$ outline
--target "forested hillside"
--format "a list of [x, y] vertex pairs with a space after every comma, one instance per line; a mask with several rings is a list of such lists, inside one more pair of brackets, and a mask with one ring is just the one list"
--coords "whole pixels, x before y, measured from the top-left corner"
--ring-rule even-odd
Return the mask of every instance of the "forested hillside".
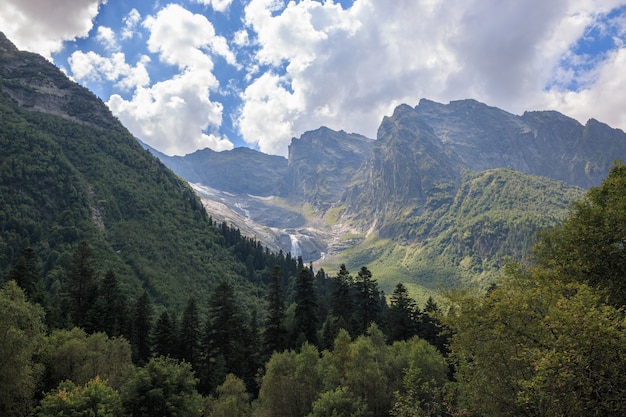
[[10, 270], [26, 249], [31, 249], [44, 290], [55, 297], [66, 291], [65, 276], [80, 242], [86, 242], [92, 252], [91, 265], [99, 279], [110, 271], [116, 275], [125, 293], [132, 300], [146, 291], [158, 306], [182, 309], [191, 294], [203, 300], [220, 281], [228, 281], [247, 297], [257, 294], [259, 283], [266, 281], [277, 259], [256, 241], [243, 237], [230, 224], [218, 229], [207, 214], [191, 188], [139, 145], [132, 136], [110, 113], [106, 106], [90, 92], [68, 80], [56, 67], [37, 55], [18, 51], [5, 40], [0, 55], [0, 214], [0, 279], [6, 281]]
[[[198, 301], [191, 297], [181, 314], [164, 311], [157, 317], [147, 296], [140, 297], [133, 310], [131, 340], [116, 335], [116, 328], [87, 332], [84, 328], [48, 329], [26, 255], [11, 271], [11, 280], [0, 288], [0, 347], [0, 413], [7, 416], [101, 415], [106, 416], [280, 416], [291, 417], [418, 416], [587, 415], [622, 416], [626, 411], [626, 390], [622, 384], [626, 361], [626, 293], [623, 280], [626, 257], [623, 246], [626, 205], [626, 165], [617, 164], [600, 187], [591, 189], [584, 199], [575, 204], [562, 225], [542, 233], [529, 263], [509, 265], [504, 278], [484, 292], [448, 292], [448, 309], [444, 312], [431, 300], [421, 309], [399, 283], [386, 303], [373, 274], [364, 266], [354, 276], [344, 266], [330, 276], [300, 263], [298, 277], [290, 283], [277, 267], [271, 272], [266, 299], [268, 307], [261, 321], [255, 313], [248, 319], [233, 287], [224, 281], [209, 296], [207, 314], [198, 312]], [[74, 256], [69, 274], [77, 272], [80, 257]], [[107, 288], [115, 289], [113, 277], [106, 276]]]

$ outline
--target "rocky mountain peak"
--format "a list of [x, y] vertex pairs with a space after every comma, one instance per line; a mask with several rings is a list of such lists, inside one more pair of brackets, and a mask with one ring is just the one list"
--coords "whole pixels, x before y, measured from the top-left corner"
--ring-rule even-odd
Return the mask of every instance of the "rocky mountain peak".
[[3, 54], [8, 54], [18, 52], [18, 50], [16, 46], [5, 36], [3, 32], [0, 32], [0, 54], [5, 55]]

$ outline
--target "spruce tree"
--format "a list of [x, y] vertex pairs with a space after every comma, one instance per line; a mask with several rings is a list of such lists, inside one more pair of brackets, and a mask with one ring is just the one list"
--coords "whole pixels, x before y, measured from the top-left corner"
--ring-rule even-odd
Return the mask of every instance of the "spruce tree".
[[195, 371], [197, 370], [199, 358], [200, 350], [199, 344], [200, 340], [200, 325], [199, 314], [196, 300], [194, 297], [190, 297], [184, 310], [180, 327], [179, 340], [180, 345], [179, 350], [181, 359], [191, 364]]
[[275, 266], [270, 277], [268, 293], [268, 304], [267, 313], [265, 319], [265, 325], [262, 336], [263, 352], [268, 359], [273, 352], [281, 352], [287, 347], [287, 331], [285, 327], [285, 302], [281, 283], [282, 281], [282, 275], [281, 270]]
[[22, 253], [16, 265], [11, 270], [9, 274], [9, 280], [14, 280], [17, 284], [24, 292], [28, 300], [31, 301], [40, 302], [41, 295], [38, 289], [39, 281], [40, 279], [37, 264], [37, 256], [35, 252], [32, 248], [28, 247]]
[[108, 270], [103, 279], [99, 287], [98, 296], [93, 309], [94, 323], [94, 330], [105, 332], [109, 337], [117, 336], [129, 336], [129, 329], [126, 299], [121, 289], [116, 275], [112, 270]]
[[438, 317], [441, 312], [437, 304], [432, 297], [429, 297], [424, 308], [424, 313], [421, 317], [420, 327], [418, 333], [419, 337], [427, 341], [437, 348], [442, 354], [447, 354], [448, 348], [448, 337], [446, 329]]
[[153, 355], [157, 357], [161, 356], [166, 357], [176, 357], [176, 328], [175, 321], [167, 311], [163, 311], [157, 320], [153, 334]]
[[90, 311], [98, 295], [96, 272], [92, 264], [92, 251], [89, 245], [86, 241], [81, 241], [72, 257], [67, 273], [67, 277], [65, 285], [65, 292], [68, 305], [67, 311], [71, 323], [76, 326], [82, 328], [89, 333], [93, 331], [94, 327], [91, 321], [92, 317]]
[[202, 347], [205, 353], [203, 368], [203, 374], [201, 378], [201, 387], [207, 393], [212, 391], [223, 382], [228, 372], [242, 378], [246, 373], [249, 363], [246, 353], [246, 339], [241, 336], [247, 334], [249, 330], [246, 325], [243, 315], [237, 301], [234, 290], [230, 284], [222, 281], [211, 295], [209, 302], [207, 324]]
[[380, 294], [376, 280], [372, 278], [372, 274], [367, 267], [363, 266], [358, 273], [354, 283], [355, 293], [355, 320], [358, 334], [363, 334], [373, 322], [380, 324], [380, 314], [381, 310], [380, 301]]
[[315, 290], [314, 283], [315, 278], [311, 270], [304, 267], [298, 275], [296, 285], [296, 305], [295, 314], [297, 339], [301, 333], [305, 340], [314, 345], [318, 345], [317, 332], [319, 323], [317, 295]]
[[390, 342], [402, 340], [407, 340], [418, 334], [418, 328], [421, 314], [415, 300], [409, 297], [407, 289], [402, 283], [398, 283], [390, 298], [390, 305], [386, 314], [386, 323], [387, 335]]
[[142, 365], [146, 364], [150, 358], [151, 354], [151, 344], [150, 338], [152, 330], [152, 323], [153, 309], [148, 295], [145, 291], [136, 302], [133, 315], [132, 326], [132, 339], [133, 359], [135, 363]]
[[339, 326], [350, 331], [349, 326], [354, 310], [353, 303], [352, 290], [354, 283], [353, 277], [352, 277], [344, 264], [342, 264], [336, 277], [332, 281], [332, 291], [330, 299], [330, 308], [331, 314], [337, 318]]

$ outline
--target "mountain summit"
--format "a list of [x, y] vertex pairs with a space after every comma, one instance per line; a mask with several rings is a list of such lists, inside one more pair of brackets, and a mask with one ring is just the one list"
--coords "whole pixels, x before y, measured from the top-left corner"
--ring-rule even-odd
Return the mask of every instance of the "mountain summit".
[[[245, 225], [246, 232], [267, 239], [269, 246], [289, 252], [296, 250], [308, 261], [317, 261], [334, 269], [341, 261], [354, 268], [368, 263], [382, 281], [402, 280], [433, 288], [445, 281], [451, 285], [460, 280], [485, 280], [495, 272], [506, 258], [522, 256], [531, 245], [535, 231], [555, 224], [565, 215], [569, 203], [581, 196], [584, 189], [600, 184], [614, 160], [626, 158], [626, 133], [592, 119], [585, 125], [555, 111], [527, 112], [520, 116], [470, 99], [441, 104], [423, 98], [416, 107], [402, 104], [381, 121], [376, 140], [323, 127], [292, 139], [288, 160], [278, 160], [268, 166], [268, 159], [257, 152], [240, 152], [239, 164], [254, 172], [267, 173], [273, 166], [274, 174], [260, 176], [268, 181], [258, 192], [265, 192], [263, 201], [240, 194], [225, 195], [219, 190], [234, 190], [228, 177], [206, 176], [195, 187], [214, 190], [202, 196], [207, 207], [220, 207], [217, 215]], [[193, 163], [195, 156], [189, 155], [179, 160], [163, 160], [184, 177], [187, 170], [210, 169], [205, 165]], [[232, 178], [240, 189], [255, 195], [254, 188], [246, 188], [240, 175]], [[219, 166], [219, 160], [228, 158], [230, 153], [214, 153], [212, 165]], [[267, 194], [267, 184], [275, 184], [271, 195]], [[186, 169], [177, 168], [175, 164], [185, 163]]]

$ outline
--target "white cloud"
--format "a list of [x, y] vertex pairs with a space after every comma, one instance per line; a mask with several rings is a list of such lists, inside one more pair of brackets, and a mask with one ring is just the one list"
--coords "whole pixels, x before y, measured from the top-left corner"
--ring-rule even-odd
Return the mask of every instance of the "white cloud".
[[242, 93], [242, 98], [244, 103], [239, 121], [239, 126], [245, 140], [251, 144], [258, 144], [261, 151], [272, 154], [286, 154], [286, 143], [275, 138], [290, 138], [293, 131], [293, 123], [304, 109], [301, 93], [291, 93], [284, 87], [282, 78], [270, 72], [266, 72], [261, 76]]
[[111, 28], [103, 26], [99, 26], [97, 30], [96, 38], [103, 46], [107, 51], [118, 51], [120, 48], [119, 44], [118, 44], [116, 36], [114, 32]]
[[124, 25], [121, 30], [121, 38], [124, 40], [133, 38], [135, 35], [137, 26], [141, 19], [141, 16], [137, 9], [133, 8], [129, 13], [124, 19]]
[[227, 10], [232, 2], [232, 0], [193, 0], [197, 3], [209, 6], [212, 6], [213, 9], [220, 12], [223, 12]]
[[121, 96], [114, 94], [107, 103], [113, 112], [131, 132], [147, 143], [165, 153], [181, 155], [206, 147], [216, 150], [232, 149], [233, 145], [228, 139], [217, 134], [207, 134], [203, 132], [210, 126], [220, 126], [223, 108], [221, 104], [209, 101], [206, 91], [208, 85], [214, 82], [207, 73], [189, 71], [179, 75], [172, 79], [157, 83], [149, 88], [139, 87], [130, 101], [124, 100]]
[[595, 71], [595, 82], [587, 88], [577, 91], [568, 91], [553, 89], [545, 93], [541, 106], [546, 109], [557, 109], [563, 113], [575, 118], [583, 123], [590, 118], [595, 118], [614, 127], [626, 130], [626, 114], [623, 110], [626, 106], [626, 99], [621, 92], [626, 91], [626, 77], [623, 72], [626, 67], [626, 49], [622, 48], [609, 54], [607, 58]]
[[165, 153], [182, 155], [206, 147], [216, 150], [232, 149], [233, 145], [229, 139], [218, 134], [222, 122], [223, 104], [210, 100], [210, 93], [219, 89], [219, 83], [212, 71], [214, 67], [213, 55], [220, 56], [229, 63], [235, 64], [235, 58], [223, 37], [216, 35], [213, 25], [204, 16], [192, 13], [178, 5], [171, 4], [160, 10], [155, 16], [148, 16], [142, 24], [151, 32], [147, 44], [150, 52], [158, 54], [158, 58], [161, 62], [177, 67], [180, 72], [173, 77], [150, 86], [137, 88], [131, 99], [127, 101], [119, 95], [113, 94], [107, 103], [113, 112], [131, 132], [147, 143]]
[[235, 55], [230, 50], [225, 38], [216, 34], [212, 24], [205, 16], [198, 14], [194, 14], [180, 6], [175, 4], [170, 4], [159, 11], [155, 17], [150, 16], [142, 23], [151, 33], [148, 43], [149, 51], [159, 53], [162, 60], [169, 64], [176, 65], [180, 68], [194, 68], [208, 65], [213, 68], [212, 58], [205, 51], [210, 51], [217, 55], [223, 57], [229, 64], [236, 65]]
[[[573, 74], [581, 79], [588, 78], [589, 90], [580, 94], [545, 91], [545, 87], [572, 76], [571, 71], [559, 67], [574, 43], [584, 34], [585, 28], [601, 14], [625, 2], [619, 1], [572, 0], [509, 2], [494, 0], [396, 0], [392, 5], [386, 0], [356, 0], [351, 8], [345, 9], [331, 1], [321, 2], [306, 0], [285, 4], [275, 0], [251, 0], [245, 10], [245, 21], [253, 41], [258, 43], [256, 60], [281, 76], [279, 80], [262, 75], [252, 81], [244, 93], [238, 125], [246, 141], [257, 144], [266, 152], [285, 154], [290, 138], [321, 125], [358, 132], [373, 137], [382, 117], [402, 102], [414, 105], [423, 97], [444, 101], [471, 97], [513, 112], [550, 105], [564, 111], [575, 106], [593, 109], [592, 91], [600, 97], [610, 91], [602, 86], [612, 77], [613, 83], [621, 86], [626, 74], [619, 73], [621, 50], [607, 55], [606, 62], [587, 73]], [[626, 105], [626, 96], [613, 93], [614, 113]], [[251, 65], [248, 73], [253, 75], [259, 66]]]
[[73, 78], [80, 82], [94, 82], [99, 83], [105, 81], [114, 82], [117, 87], [126, 91], [131, 91], [138, 87], [148, 85], [150, 81], [149, 75], [146, 69], [146, 65], [150, 60], [148, 56], [142, 56], [134, 67], [126, 63], [126, 59], [124, 53], [118, 52], [113, 54], [109, 57], [104, 57], [92, 51], [85, 53], [81, 51], [75, 51], [68, 59]]
[[239, 47], [248, 45], [250, 41], [249, 42], [249, 38], [247, 30], [243, 29], [236, 32], [235, 33], [233, 39], [233, 43]]
[[99, 6], [106, 3], [106, 0], [57, 0], [53, 1], [45, 0], [0, 0], [0, 30], [20, 49], [36, 52], [50, 59], [52, 54], [61, 50], [63, 41], [86, 37], [93, 26], [93, 20], [98, 13]]

